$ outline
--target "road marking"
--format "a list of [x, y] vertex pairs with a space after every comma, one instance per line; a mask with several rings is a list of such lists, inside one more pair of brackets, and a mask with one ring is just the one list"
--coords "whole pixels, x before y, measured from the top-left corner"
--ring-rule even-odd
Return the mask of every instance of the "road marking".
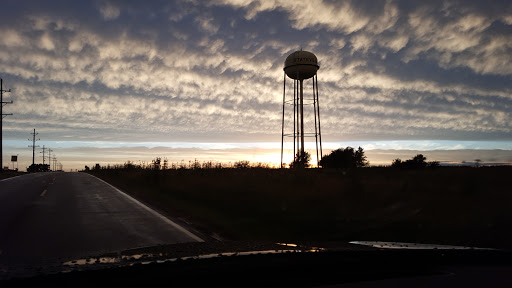
[[42, 197], [46, 194], [47, 190], [48, 189], [44, 189], [40, 196]]
[[170, 225], [179, 230], [191, 238], [197, 241], [198, 242], [205, 242], [204, 240], [199, 237], [178, 224], [174, 222], [142, 203], [131, 196], [123, 192], [107, 182], [93, 175], [86, 173], [84, 174], [86, 174], [97, 179], [111, 187], [116, 191], [122, 195], [140, 206], [146, 210]]

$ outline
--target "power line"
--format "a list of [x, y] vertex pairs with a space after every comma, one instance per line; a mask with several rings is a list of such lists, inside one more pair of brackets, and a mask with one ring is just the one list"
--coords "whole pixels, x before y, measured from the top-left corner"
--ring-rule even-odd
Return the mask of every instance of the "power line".
[[6, 92], [11, 92], [11, 89], [7, 90], [3, 90], [3, 79], [0, 78], [0, 172], [3, 171], [3, 141], [2, 137], [3, 133], [1, 132], [3, 131], [2, 126], [3, 118], [10, 115], [14, 115], [12, 113], [4, 114], [3, 111], [3, 106], [7, 105], [8, 104], [13, 104], [13, 101], [7, 102], [3, 101], [3, 93]]

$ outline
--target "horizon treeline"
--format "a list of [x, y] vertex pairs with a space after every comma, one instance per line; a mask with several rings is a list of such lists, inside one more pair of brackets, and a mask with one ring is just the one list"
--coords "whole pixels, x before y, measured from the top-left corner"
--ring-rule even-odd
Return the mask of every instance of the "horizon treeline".
[[[211, 160], [201, 161], [196, 159], [187, 161], [183, 160], [179, 162], [170, 162], [167, 158], [157, 157], [150, 162], [140, 161], [137, 163], [129, 160], [122, 164], [109, 164], [102, 166], [99, 163], [92, 167], [85, 166], [84, 171], [108, 169], [171, 170], [176, 170], [185, 169], [189, 170], [206, 169], [247, 169], [251, 168], [268, 169], [280, 169], [280, 165], [266, 162], [251, 162], [247, 160], [243, 160], [232, 162], [223, 162]], [[398, 158], [394, 159], [390, 165], [383, 165], [371, 166], [362, 147], [355, 149], [351, 147], [334, 149], [330, 153], [323, 156], [319, 163], [321, 169], [351, 169], [373, 167], [385, 167], [405, 169], [412, 169], [435, 168], [441, 166], [440, 161], [426, 161], [427, 158], [421, 154], [416, 155], [407, 160], [402, 160]], [[309, 153], [306, 152], [303, 158], [298, 158], [289, 164], [283, 163], [285, 168], [293, 169], [316, 168], [315, 165], [311, 165]], [[477, 168], [481, 160], [477, 159]]]
[[[167, 158], [157, 157], [150, 162], [146, 162], [142, 161], [137, 164], [129, 160], [123, 164], [116, 164], [104, 166], [97, 164], [91, 168], [85, 165], [85, 171], [105, 169], [135, 169], [154, 170], [203, 169], [225, 169], [229, 168], [240, 169], [254, 168], [275, 169], [281, 168], [279, 165], [263, 162], [258, 162], [252, 163], [247, 160], [243, 160], [225, 163], [210, 160], [201, 162], [196, 159], [186, 162], [182, 159], [179, 163], [173, 162], [169, 162]], [[319, 164], [324, 168], [349, 168], [370, 167], [369, 162], [364, 154], [364, 150], [360, 147], [356, 150], [351, 147], [335, 149], [329, 154], [323, 156]], [[295, 169], [314, 168], [310, 163], [311, 158], [309, 153], [306, 151], [304, 155], [297, 154], [297, 158], [289, 164], [282, 163], [288, 168]]]
[[244, 169], [251, 168], [272, 169], [279, 168], [269, 163], [261, 162], [252, 162], [245, 160], [224, 163], [217, 161], [208, 160], [202, 162], [196, 159], [187, 161], [182, 160], [179, 162], [169, 162], [167, 158], [157, 157], [150, 162], [141, 161], [137, 163], [129, 160], [123, 164], [111, 164], [103, 165], [97, 164], [92, 167], [85, 166], [85, 171], [94, 170], [120, 169], [135, 170], [176, 170], [185, 169], [189, 170], [206, 169]]

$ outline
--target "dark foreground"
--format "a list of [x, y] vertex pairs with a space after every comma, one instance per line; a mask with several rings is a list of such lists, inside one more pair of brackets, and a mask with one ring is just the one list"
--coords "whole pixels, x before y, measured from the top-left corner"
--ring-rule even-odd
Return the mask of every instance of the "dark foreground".
[[298, 241], [307, 240], [332, 241], [371, 240], [446, 244], [481, 247], [512, 248], [512, 232], [509, 227], [512, 222], [512, 195], [509, 184], [512, 167], [440, 167], [436, 169], [414, 170], [404, 170], [388, 168], [368, 168], [353, 170], [328, 170], [308, 169], [304, 171], [269, 169], [209, 169], [156, 171], [135, 169], [113, 169], [97, 170], [92, 173], [155, 207], [194, 225], [199, 230], [216, 232], [225, 239], [244, 240]]
[[[18, 270], [9, 264], [0, 269], [0, 287], [90, 287], [99, 283], [114, 286], [155, 286], [162, 283], [178, 286], [309, 287], [313, 286], [352, 287], [512, 287], [511, 240], [512, 201], [507, 178], [512, 171], [511, 167], [461, 168], [441, 168], [431, 170], [403, 170], [376, 168], [347, 171], [312, 170], [300, 171], [261, 169], [211, 169], [158, 171], [138, 170], [101, 170], [94, 173], [146, 203], [204, 232], [207, 241], [170, 244], [122, 251], [110, 249], [108, 253], [84, 253], [85, 257], [55, 261]], [[503, 248], [499, 250], [440, 250], [388, 250], [348, 244], [353, 240], [379, 240]], [[50, 207], [50, 217], [33, 217], [44, 232], [57, 209], [73, 211], [73, 207], [45, 205], [46, 201], [58, 195], [52, 186], [59, 184], [65, 187], [90, 183], [87, 174], [69, 182], [54, 180], [51, 174], [40, 176], [49, 180], [44, 198], [37, 190], [36, 199], [29, 207]], [[83, 242], [79, 239], [67, 239], [70, 248]], [[79, 198], [94, 199], [96, 188]], [[107, 229], [98, 235], [110, 240], [113, 235]], [[114, 219], [130, 209], [119, 210], [107, 218]], [[93, 230], [104, 225], [99, 221], [86, 227]], [[214, 241], [219, 237], [238, 241]], [[103, 206], [104, 200], [98, 198], [96, 204]], [[34, 237], [34, 246], [39, 243], [40, 237]], [[161, 229], [148, 229], [151, 235]], [[276, 244], [285, 242], [300, 246]], [[124, 221], [120, 221], [115, 227], [123, 226]], [[41, 252], [52, 245], [43, 245]]]
[[[0, 281], [1, 287], [90, 287], [96, 285], [122, 287], [152, 287], [163, 283], [167, 286], [192, 287], [196, 286], [249, 287], [310, 287], [314, 286], [343, 287], [512, 287], [512, 266], [510, 262], [511, 252], [488, 250], [389, 250], [361, 247], [345, 243], [338, 246], [329, 243], [331, 248], [319, 251], [314, 247], [300, 246], [294, 251], [267, 250], [258, 254], [245, 255], [241, 254], [217, 256], [210, 254], [206, 257], [178, 258], [140, 258], [122, 263], [100, 263], [76, 269], [68, 269], [66, 273], [57, 273]], [[218, 252], [234, 251], [240, 246], [247, 246], [247, 243], [228, 242]], [[154, 254], [166, 248], [172, 250], [171, 254], [184, 249], [183, 244], [177, 244], [165, 247], [155, 247]], [[195, 243], [196, 252], [202, 249], [213, 254], [215, 250], [207, 249], [209, 243]], [[265, 250], [267, 246], [277, 249], [275, 244], [258, 244], [259, 248]]]

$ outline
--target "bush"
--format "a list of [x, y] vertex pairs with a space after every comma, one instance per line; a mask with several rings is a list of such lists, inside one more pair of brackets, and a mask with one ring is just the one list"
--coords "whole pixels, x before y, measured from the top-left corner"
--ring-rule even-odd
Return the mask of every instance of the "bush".
[[290, 168], [307, 168], [310, 166], [310, 162], [309, 164], [311, 158], [310, 153], [309, 153], [305, 151], [302, 155], [299, 151], [297, 154], [293, 162], [290, 163]]
[[439, 167], [440, 165], [441, 164], [437, 161], [426, 162], [426, 156], [425, 158], [422, 154], [418, 154], [412, 158], [408, 160], [404, 161], [398, 158], [394, 160], [393, 161], [391, 166], [395, 168], [410, 169], [421, 169], [427, 167]]
[[27, 172], [45, 172], [50, 171], [50, 165], [48, 164], [32, 164], [27, 168]]
[[234, 168], [239, 169], [243, 169], [250, 168], [250, 162], [246, 160], [240, 160], [242, 161], [238, 161], [234, 163]]
[[319, 164], [324, 168], [354, 168], [370, 166], [364, 153], [364, 149], [360, 147], [356, 150], [351, 147], [346, 147], [345, 149], [339, 148], [333, 151], [328, 155], [323, 156]]

